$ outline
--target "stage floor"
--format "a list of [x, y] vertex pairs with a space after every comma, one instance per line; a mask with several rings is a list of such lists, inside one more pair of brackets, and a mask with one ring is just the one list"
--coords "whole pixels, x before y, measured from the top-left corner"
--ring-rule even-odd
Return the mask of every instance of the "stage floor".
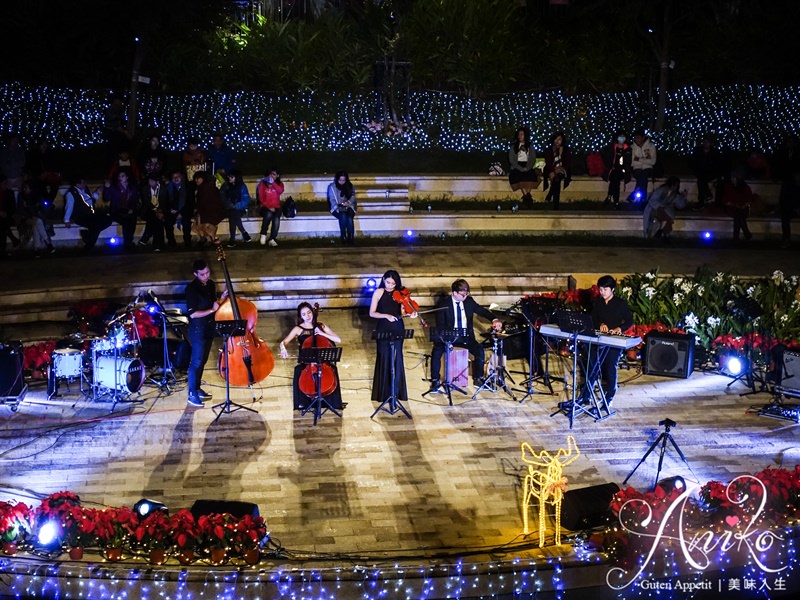
[[[401, 413], [370, 416], [376, 407], [370, 399], [375, 346], [369, 338], [373, 325], [364, 310], [326, 310], [320, 317], [343, 337], [343, 358], [339, 368], [345, 410], [341, 419], [329, 413], [314, 427], [312, 415], [292, 411], [291, 378], [294, 361], [277, 359], [273, 373], [253, 390], [231, 388], [231, 399], [255, 410], [224, 414], [215, 423], [213, 410], [188, 407], [182, 384], [164, 396], [148, 384], [141, 389], [141, 403], [127, 404], [84, 400], [74, 392], [48, 402], [44, 385], [33, 385], [15, 414], [0, 406], [0, 455], [3, 461], [2, 496], [23, 500], [66, 489], [78, 493], [85, 503], [132, 505], [143, 496], [164, 502], [172, 510], [190, 506], [197, 499], [243, 500], [255, 503], [288, 556], [306, 564], [315, 561], [335, 562], [357, 557], [383, 562], [421, 561], [434, 556], [460, 557], [535, 545], [536, 535], [522, 536], [521, 482], [525, 472], [519, 445], [528, 441], [535, 450], [557, 451], [573, 433], [582, 456], [565, 470], [570, 489], [623, 480], [663, 430], [657, 423], [667, 417], [678, 423], [671, 433], [688, 460], [690, 470], [668, 445], [661, 477], [679, 475], [702, 484], [777, 465], [792, 466], [798, 463], [798, 425], [749, 413], [748, 407], [768, 404], [772, 398], [766, 392], [744, 397], [745, 385], [718, 374], [695, 372], [688, 380], [646, 376], [634, 369], [620, 371], [621, 388], [614, 402], [615, 415], [598, 423], [581, 416], [571, 432], [564, 414], [550, 415], [566, 395], [563, 383], [555, 382], [555, 395], [538, 383], [535, 394], [521, 404], [503, 392], [483, 392], [475, 398], [454, 393], [452, 407], [443, 395], [421, 396], [428, 389], [425, 354], [431, 350], [426, 334], [414, 320], [415, 336], [404, 349], [411, 421]], [[293, 310], [262, 314], [258, 329], [276, 339], [293, 325]], [[628, 482], [642, 490], [653, 484], [658, 458], [654, 452]], [[224, 383], [213, 368], [206, 369], [204, 386], [218, 402], [225, 399]], [[551, 363], [551, 375], [563, 375], [566, 359], [556, 356]], [[568, 545], [544, 550], [549, 555], [571, 552]], [[520, 360], [508, 362], [511, 372], [526, 368]], [[552, 544], [552, 523], [548, 523], [548, 545]], [[518, 383], [526, 377], [512, 373]]]

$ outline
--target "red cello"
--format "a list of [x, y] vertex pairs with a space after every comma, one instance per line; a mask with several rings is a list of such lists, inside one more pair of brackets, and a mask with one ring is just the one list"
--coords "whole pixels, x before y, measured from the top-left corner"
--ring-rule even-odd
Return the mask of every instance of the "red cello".
[[[301, 392], [313, 399], [317, 394], [315, 378], [319, 371], [320, 383], [320, 395], [326, 396], [334, 392], [338, 384], [336, 373], [333, 367], [327, 363], [316, 364], [310, 363], [304, 367], [298, 379], [298, 386]], [[336, 345], [327, 338], [316, 333], [317, 325], [317, 317], [319, 310], [319, 304], [315, 302], [314, 307], [313, 331], [311, 335], [303, 341], [301, 348], [330, 348]]]
[[[222, 301], [215, 315], [215, 321], [247, 320], [245, 334], [241, 336], [231, 336], [228, 340], [228, 381], [232, 386], [250, 386], [263, 380], [271, 373], [274, 367], [274, 357], [266, 343], [255, 335], [255, 327], [257, 320], [257, 308], [251, 301], [236, 297], [227, 267], [225, 255], [218, 237], [215, 241], [219, 261], [223, 268], [228, 298]], [[222, 353], [218, 363], [218, 371], [221, 377], [225, 378], [225, 359]]]

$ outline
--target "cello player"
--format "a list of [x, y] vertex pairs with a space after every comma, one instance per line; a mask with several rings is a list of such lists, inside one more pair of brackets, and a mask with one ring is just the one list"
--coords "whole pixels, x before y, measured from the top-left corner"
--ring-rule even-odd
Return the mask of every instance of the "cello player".
[[[303, 347], [305, 341], [314, 335], [326, 338], [336, 344], [341, 343], [341, 338], [328, 326], [318, 320], [318, 313], [309, 302], [301, 302], [297, 308], [296, 324], [280, 343], [280, 358], [288, 358], [289, 354], [286, 345], [296, 338], [298, 339], [299, 347]], [[295, 410], [304, 410], [310, 399], [300, 388], [299, 383], [300, 376], [307, 365], [298, 362], [294, 369], [293, 382], [293, 406]], [[336, 387], [326, 398], [330, 405], [337, 410], [343, 408], [341, 393], [336, 365], [331, 364], [336, 376]]]
[[215, 323], [214, 314], [219, 308], [219, 301], [227, 298], [228, 294], [227, 290], [223, 291], [218, 301], [215, 282], [210, 279], [211, 272], [208, 263], [203, 259], [196, 259], [193, 264], [194, 279], [185, 287], [185, 296], [188, 315], [190, 319], [189, 330], [189, 340], [191, 347], [191, 356], [188, 370], [187, 381], [188, 394], [187, 401], [190, 406], [203, 407], [205, 399], [210, 399], [212, 395], [201, 389], [200, 385], [205, 365], [208, 360], [215, 332]]

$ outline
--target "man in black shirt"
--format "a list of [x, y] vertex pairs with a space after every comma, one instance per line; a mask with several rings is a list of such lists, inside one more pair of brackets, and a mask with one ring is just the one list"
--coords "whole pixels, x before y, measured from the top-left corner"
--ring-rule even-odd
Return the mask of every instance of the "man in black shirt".
[[[592, 313], [592, 318], [596, 329], [600, 332], [621, 335], [634, 324], [630, 309], [625, 301], [615, 296], [614, 292], [616, 285], [615, 279], [609, 275], [604, 275], [598, 279], [597, 284], [600, 296], [595, 302]], [[617, 348], [609, 347], [600, 367], [600, 372], [604, 394], [607, 402], [611, 403], [617, 388], [617, 365], [622, 351]]]
[[[204, 407], [204, 400], [212, 396], [200, 388], [203, 371], [211, 350], [215, 329], [214, 313], [220, 308], [217, 299], [215, 282], [210, 279], [210, 268], [205, 260], [199, 259], [193, 263], [193, 271], [195, 278], [185, 287], [185, 295], [188, 314], [190, 318], [189, 333], [189, 341], [191, 345], [191, 356], [188, 372], [188, 395], [187, 402], [193, 406]], [[220, 300], [227, 298], [227, 289], [221, 295]]]

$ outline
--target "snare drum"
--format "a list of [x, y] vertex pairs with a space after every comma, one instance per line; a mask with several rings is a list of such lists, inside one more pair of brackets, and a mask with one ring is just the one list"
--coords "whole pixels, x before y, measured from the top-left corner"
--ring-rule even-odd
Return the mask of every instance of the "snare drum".
[[145, 369], [143, 363], [137, 358], [128, 358], [108, 356], [100, 356], [95, 362], [93, 375], [95, 384], [110, 389], [115, 389], [125, 392], [135, 393], [139, 391], [143, 384], [145, 377]]
[[98, 338], [92, 341], [91, 348], [93, 353], [99, 353], [113, 351], [115, 347], [114, 339], [105, 337], [101, 338]]
[[54, 377], [59, 378], [70, 378], [79, 377], [83, 370], [83, 353], [77, 349], [67, 348], [53, 350], [51, 354], [52, 368]]

